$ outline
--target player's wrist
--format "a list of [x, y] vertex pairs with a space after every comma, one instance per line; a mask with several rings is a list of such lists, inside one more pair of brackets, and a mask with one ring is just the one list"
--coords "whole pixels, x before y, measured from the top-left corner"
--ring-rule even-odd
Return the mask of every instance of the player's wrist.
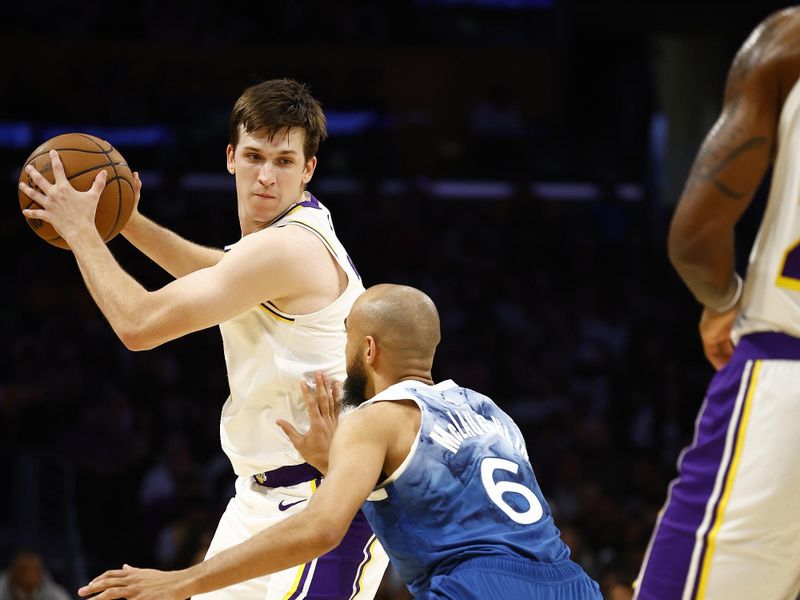
[[743, 279], [734, 271], [730, 285], [726, 293], [716, 300], [702, 302], [705, 307], [717, 313], [723, 313], [728, 311], [735, 307], [739, 302], [741, 298], [743, 290]]
[[134, 209], [127, 223], [120, 233], [127, 238], [130, 235], [136, 234], [140, 230], [146, 219], [137, 209]]
[[88, 224], [75, 226], [63, 227], [60, 232], [61, 236], [68, 245], [71, 250], [75, 252], [76, 248], [87, 246], [93, 246], [98, 242], [104, 245], [105, 244], [95, 226], [93, 221], [89, 221]]
[[175, 582], [174, 591], [182, 598], [190, 598], [198, 594], [210, 591], [203, 588], [201, 580], [201, 573], [202, 569], [200, 568], [203, 563], [188, 568], [174, 572], [175, 578]]

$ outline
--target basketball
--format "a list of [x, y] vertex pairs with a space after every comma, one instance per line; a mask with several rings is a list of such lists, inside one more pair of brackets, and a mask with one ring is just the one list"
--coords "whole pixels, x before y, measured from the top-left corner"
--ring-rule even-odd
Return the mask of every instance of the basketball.
[[[117, 235], [127, 222], [132, 212], [134, 204], [134, 179], [131, 171], [122, 155], [108, 142], [92, 135], [81, 133], [68, 133], [51, 138], [33, 151], [24, 164], [20, 176], [20, 181], [36, 187], [24, 169], [31, 163], [50, 183], [54, 183], [54, 175], [49, 155], [49, 150], [57, 150], [69, 182], [77, 191], [88, 191], [100, 170], [107, 170], [106, 185], [99, 199], [95, 216], [95, 224], [102, 239], [107, 242]], [[26, 221], [36, 234], [49, 243], [61, 248], [70, 248], [66, 242], [49, 223], [39, 219], [26, 218]], [[41, 207], [19, 189], [18, 194], [21, 210]]]

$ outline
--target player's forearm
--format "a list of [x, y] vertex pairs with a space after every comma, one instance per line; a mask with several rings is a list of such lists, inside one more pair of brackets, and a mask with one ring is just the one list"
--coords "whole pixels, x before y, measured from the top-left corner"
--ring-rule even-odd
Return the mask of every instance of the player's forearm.
[[715, 309], [728, 306], [736, 295], [738, 287], [735, 271], [735, 257], [732, 233], [727, 235], [716, 232], [710, 234], [695, 236], [695, 239], [688, 239], [672, 232], [669, 241], [669, 258], [676, 271], [694, 296], [702, 305]]
[[130, 340], [136, 337], [135, 332], [143, 325], [141, 315], [146, 305], [149, 292], [142, 287], [136, 280], [123, 270], [99, 236], [93, 231], [69, 241], [85, 283], [92, 297], [118, 336], [130, 349], [133, 345]]
[[188, 596], [209, 592], [260, 576], [303, 564], [335, 548], [341, 540], [341, 535], [331, 533], [332, 528], [321, 519], [305, 515], [303, 511], [236, 546], [228, 549], [206, 561], [183, 571], [181, 589]]
[[224, 254], [223, 250], [203, 246], [190, 241], [163, 227], [139, 213], [135, 213], [121, 233], [139, 250], [173, 276], [177, 278], [200, 269], [215, 265], [221, 259]]

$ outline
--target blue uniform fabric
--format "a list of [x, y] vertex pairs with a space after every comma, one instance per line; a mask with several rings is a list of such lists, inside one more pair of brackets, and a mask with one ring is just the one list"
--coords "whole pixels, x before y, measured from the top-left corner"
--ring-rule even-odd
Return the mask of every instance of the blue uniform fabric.
[[[522, 434], [512, 419], [486, 396], [447, 381], [432, 387], [416, 381], [404, 381], [386, 390], [361, 407], [381, 401], [414, 400], [421, 410], [421, 426], [416, 442], [403, 465], [384, 482], [362, 509], [398, 572], [416, 598], [600, 598], [597, 585], [569, 558], [569, 550], [560, 537], [529, 461]], [[480, 560], [502, 560], [512, 561], [516, 569], [510, 570]], [[538, 595], [539, 588], [545, 589], [567, 595]], [[585, 587], [583, 595], [566, 591]], [[543, 566], [549, 569], [543, 579]]]
[[437, 575], [432, 578], [429, 590], [424, 594], [415, 596], [416, 600], [516, 600], [602, 600], [599, 587], [576, 563], [568, 560], [552, 564], [533, 562], [528, 559], [490, 556], [473, 559], [462, 563], [452, 571], [444, 575]]

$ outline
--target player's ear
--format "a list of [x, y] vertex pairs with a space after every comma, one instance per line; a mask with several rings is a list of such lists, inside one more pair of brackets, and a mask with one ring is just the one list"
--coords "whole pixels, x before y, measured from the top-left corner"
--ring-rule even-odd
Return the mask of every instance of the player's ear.
[[366, 341], [365, 352], [365, 364], [372, 365], [376, 358], [378, 350], [376, 342], [372, 336], [366, 336], [365, 341]]
[[310, 159], [306, 161], [304, 169], [302, 181], [306, 185], [311, 179], [315, 170], [317, 164], [317, 160], [316, 156], [310, 157]]
[[229, 173], [234, 174], [235, 172], [234, 156], [235, 152], [235, 148], [230, 144], [227, 145], [226, 151], [227, 165], [227, 169]]

